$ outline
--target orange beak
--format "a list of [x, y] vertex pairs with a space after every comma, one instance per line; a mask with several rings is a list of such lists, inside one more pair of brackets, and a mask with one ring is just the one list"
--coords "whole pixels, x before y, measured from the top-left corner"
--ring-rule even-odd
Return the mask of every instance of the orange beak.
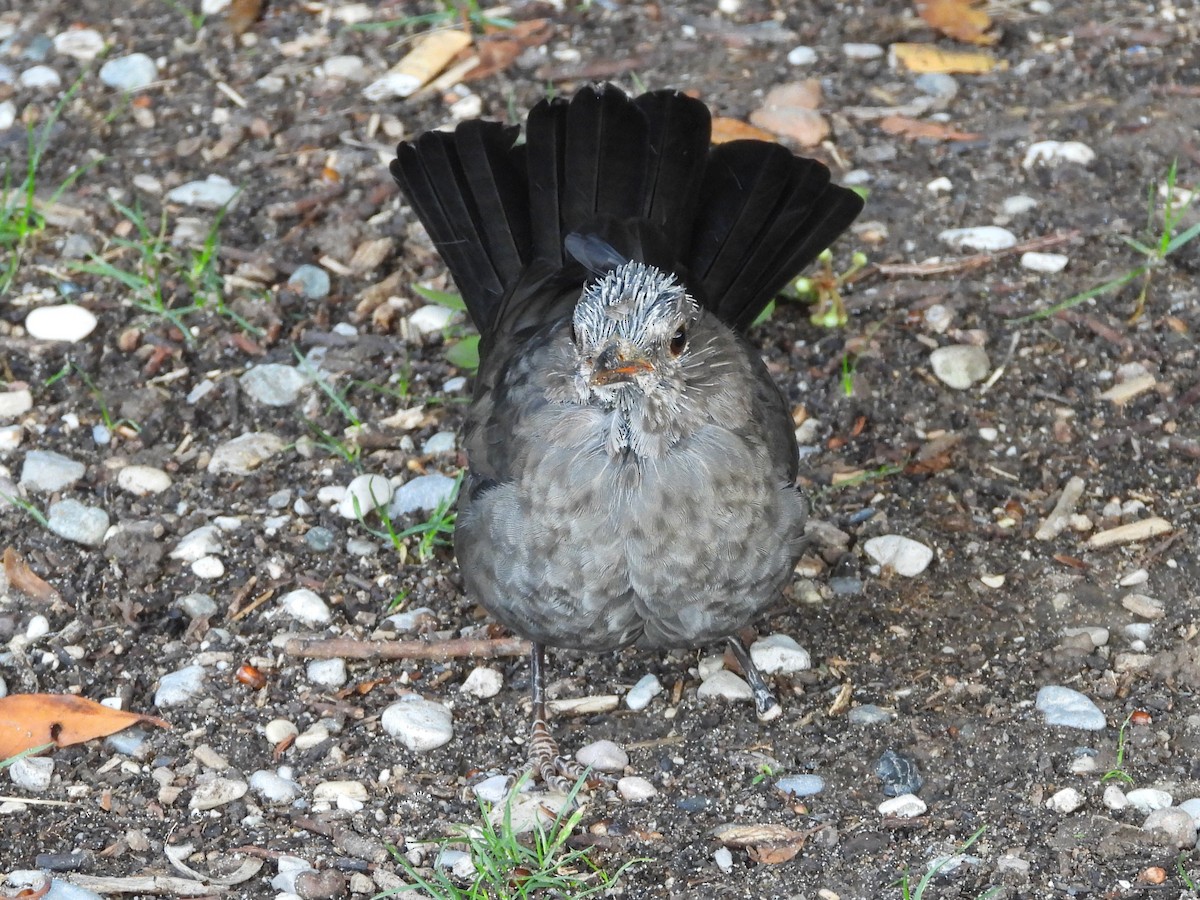
[[652, 371], [653, 367], [649, 361], [641, 357], [635, 357], [628, 359], [618, 359], [608, 353], [603, 353], [597, 360], [597, 367], [591, 377], [591, 384], [596, 387], [618, 383], [627, 383], [631, 381], [639, 374]]

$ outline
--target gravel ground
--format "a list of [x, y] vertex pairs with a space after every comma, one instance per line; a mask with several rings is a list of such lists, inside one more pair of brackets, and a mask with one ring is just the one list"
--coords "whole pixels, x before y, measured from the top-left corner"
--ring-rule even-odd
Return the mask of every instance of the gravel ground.
[[[1146, 201], [1177, 158], [1179, 187], [1200, 181], [1198, 22], [1194, 4], [1004, 4], [989, 73], [918, 76], [893, 59], [901, 41], [968, 49], [936, 35], [903, 4], [666, 3], [514, 6], [517, 28], [482, 41], [491, 74], [403, 100], [378, 81], [429, 25], [358, 26], [437, 8], [427, 4], [273, 3], [253, 22], [244, 3], [195, 23], [173, 2], [47, 2], [0, 11], [0, 151], [18, 185], [28, 160], [27, 125], [41, 142], [35, 192], [46, 226], [0, 262], [19, 266], [0, 302], [0, 540], [55, 590], [32, 597], [13, 557], [0, 574], [0, 687], [8, 693], [74, 693], [165, 718], [171, 729], [133, 729], [12, 766], [0, 802], [0, 869], [12, 894], [38, 869], [57, 878], [52, 895], [368, 896], [401, 883], [387, 845], [430, 867], [427, 842], [479, 817], [476, 794], [498, 798], [523, 758], [528, 670], [523, 657], [384, 660], [373, 641], [508, 638], [465, 600], [432, 511], [463, 463], [454, 438], [466, 392], [461, 323], [410, 285], [452, 290], [425, 236], [401, 203], [384, 167], [397, 139], [474, 114], [516, 119], [549, 88], [564, 93], [591, 79], [694, 91], [721, 115], [785, 132], [870, 195], [864, 216], [834, 250], [838, 270], [859, 250], [871, 263], [845, 290], [848, 324], [818, 328], [803, 305], [784, 301], [754, 335], [793, 405], [817, 524], [793, 586], [755, 627], [786, 712], [761, 726], [716, 647], [692, 654], [551, 655], [554, 697], [598, 699], [555, 720], [559, 740], [634, 779], [591, 791], [577, 838], [609, 872], [636, 858], [615, 892], [629, 897], [892, 898], [941, 861], [926, 897], [1189, 897], [1200, 803], [1199, 415], [1200, 239], [1156, 267], [1143, 314], [1133, 322], [1137, 282], [1045, 319], [1016, 320], [1140, 265], [1122, 236], [1145, 236]], [[397, 545], [353, 510], [389, 492], [394, 528], [421, 527]], [[331, 659], [306, 659], [296, 638], [339, 639]], [[820, 115], [780, 107], [783, 85], [814, 98]], [[296, 882], [293, 857], [318, 871]]]

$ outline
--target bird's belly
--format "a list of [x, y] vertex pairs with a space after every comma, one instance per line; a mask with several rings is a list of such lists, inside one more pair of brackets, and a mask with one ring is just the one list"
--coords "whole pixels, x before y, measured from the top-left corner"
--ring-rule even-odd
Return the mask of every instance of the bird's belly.
[[693, 646], [729, 635], [773, 600], [790, 574], [798, 553], [805, 512], [804, 500], [759, 458], [755, 446], [727, 433], [694, 440], [657, 460], [612, 459], [602, 452], [580, 454], [568, 459], [552, 450], [533, 458], [523, 477], [485, 492], [460, 512], [455, 545], [467, 587], [502, 623], [530, 639], [554, 646], [605, 651], [633, 643], [667, 647]]

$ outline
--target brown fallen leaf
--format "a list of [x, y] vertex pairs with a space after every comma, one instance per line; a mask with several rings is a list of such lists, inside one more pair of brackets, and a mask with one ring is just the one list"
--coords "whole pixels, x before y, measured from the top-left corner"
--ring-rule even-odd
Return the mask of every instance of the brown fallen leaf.
[[971, 141], [980, 139], [982, 134], [958, 131], [950, 126], [935, 122], [915, 119], [903, 116], [893, 115], [880, 120], [879, 125], [886, 133], [898, 135], [914, 140], [923, 139], [946, 141]]
[[740, 120], [728, 117], [717, 117], [712, 120], [712, 128], [711, 143], [717, 144], [746, 139], [768, 141], [775, 141], [775, 135]]
[[996, 35], [985, 33], [992, 23], [986, 11], [977, 0], [924, 0], [917, 3], [918, 13], [925, 22], [937, 30], [950, 37], [964, 42], [982, 45], [995, 44]]
[[32, 570], [21, 555], [11, 547], [6, 547], [3, 556], [3, 564], [8, 583], [15, 589], [35, 600], [42, 601], [52, 601], [59, 599], [59, 592]]
[[730, 823], [718, 826], [712, 830], [711, 835], [725, 846], [735, 848], [745, 848], [755, 845], [800, 841], [806, 837], [806, 833], [794, 830], [785, 826], [767, 823], [739, 824]]
[[1007, 67], [1007, 61], [998, 60], [991, 54], [980, 51], [946, 51], [929, 44], [895, 43], [889, 48], [896, 58], [908, 71], [919, 73], [980, 74]]
[[748, 856], [754, 861], [761, 864], [779, 864], [789, 861], [799, 853], [805, 842], [805, 837], [796, 840], [782, 843], [776, 843], [748, 846], [747, 851]]
[[226, 18], [226, 25], [232, 34], [239, 37], [249, 29], [262, 15], [266, 0], [232, 0]]
[[116, 733], [132, 725], [142, 723], [169, 729], [169, 724], [158, 717], [116, 710], [87, 699], [71, 695], [35, 694], [17, 694], [0, 698], [0, 760], [49, 743], [64, 747]]
[[517, 23], [513, 28], [487, 36], [477, 42], [478, 64], [463, 76], [463, 82], [485, 78], [504, 70], [526, 49], [546, 44], [555, 35], [555, 29], [549, 19], [536, 19]]

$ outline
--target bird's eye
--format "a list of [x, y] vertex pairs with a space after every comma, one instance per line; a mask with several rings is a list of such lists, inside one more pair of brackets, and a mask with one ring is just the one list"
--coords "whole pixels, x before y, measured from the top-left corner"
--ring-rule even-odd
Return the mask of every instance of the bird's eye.
[[681, 326], [673, 336], [668, 346], [669, 351], [673, 357], [678, 357], [686, 347], [687, 337], [685, 328]]

